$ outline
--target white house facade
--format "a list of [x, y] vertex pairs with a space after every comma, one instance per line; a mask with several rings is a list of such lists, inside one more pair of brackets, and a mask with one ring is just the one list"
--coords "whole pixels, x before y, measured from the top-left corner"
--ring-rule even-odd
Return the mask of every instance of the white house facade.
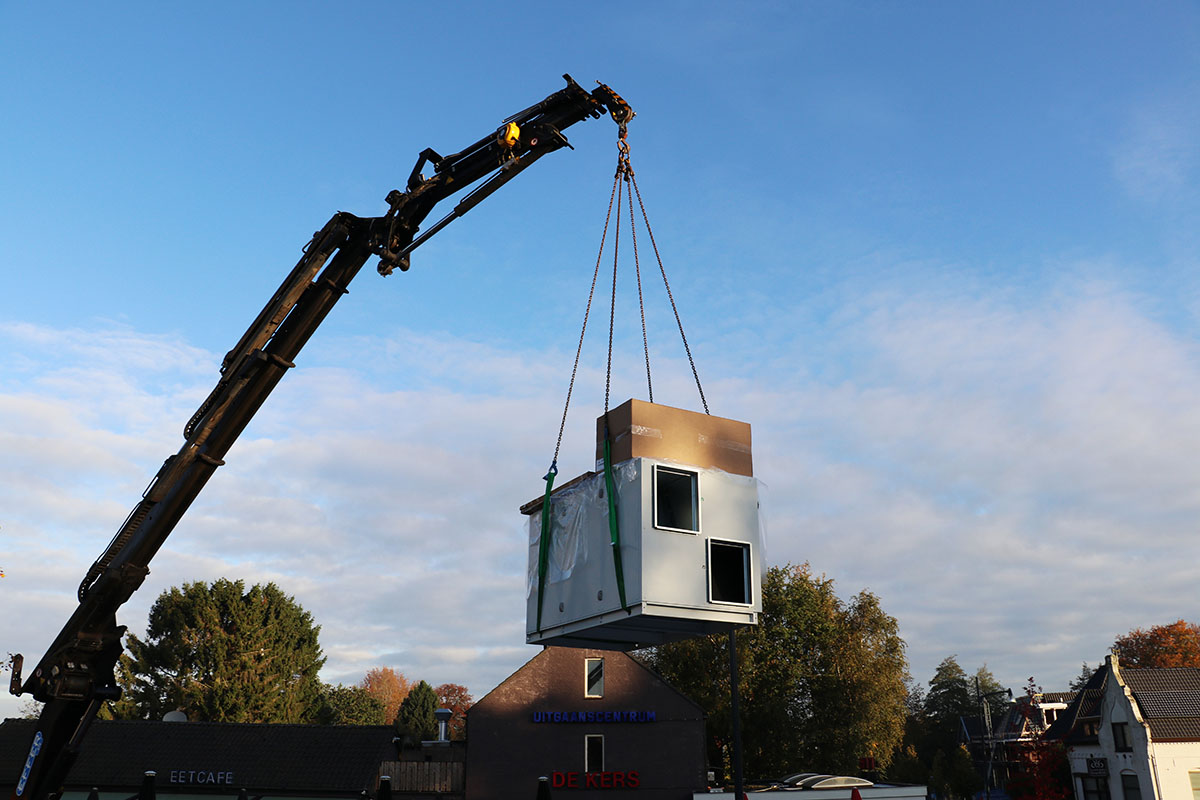
[[1140, 800], [1153, 797], [1162, 800], [1200, 800], [1200, 668], [1148, 669], [1122, 668], [1113, 654], [1048, 730], [1047, 736], [1065, 742], [1077, 800]]

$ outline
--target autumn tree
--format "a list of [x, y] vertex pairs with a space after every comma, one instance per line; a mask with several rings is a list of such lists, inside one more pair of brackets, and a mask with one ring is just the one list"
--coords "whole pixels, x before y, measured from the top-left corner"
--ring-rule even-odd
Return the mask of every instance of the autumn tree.
[[311, 711], [309, 718], [314, 723], [328, 725], [386, 725], [388, 721], [384, 704], [361, 686], [330, 685], [322, 684], [317, 703]]
[[1020, 764], [1016, 773], [1008, 780], [1006, 788], [1012, 800], [1071, 800], [1074, 794], [1072, 777], [1066, 750], [1061, 742], [1046, 739], [1040, 712], [1037, 708], [1036, 700], [1042, 693], [1041, 687], [1036, 685], [1034, 678], [1030, 676], [1025, 691], [1025, 701], [1018, 706], [1026, 722], [1031, 739], [1021, 750], [1018, 757]]
[[1185, 667], [1200, 668], [1200, 625], [1180, 619], [1173, 623], [1151, 627], [1147, 630], [1137, 629], [1116, 639], [1112, 649], [1117, 655], [1122, 666], [1138, 668], [1162, 668]]
[[[882, 611], [877, 597], [865, 590], [846, 603], [837, 597], [832, 580], [813, 575], [808, 565], [769, 568], [762, 584], [763, 609], [758, 626], [737, 635], [744, 763], [748, 776], [780, 776], [802, 768], [837, 773], [855, 771], [859, 757], [872, 756], [885, 767], [902, 738], [907, 664], [896, 620]], [[718, 635], [664, 645], [642, 654], [647, 663], [708, 712], [709, 764], [727, 766], [731, 733], [728, 636]]]
[[439, 703], [438, 707], [448, 709], [453, 713], [449, 723], [449, 738], [453, 740], [460, 740], [465, 739], [466, 720], [466, 713], [473, 704], [473, 699], [466, 687], [459, 684], [445, 683], [434, 688]]
[[395, 722], [398, 735], [409, 745], [417, 745], [421, 742], [435, 739], [437, 734], [437, 722], [434, 713], [438, 706], [438, 697], [432, 688], [423, 679], [412, 688], [401, 704]]
[[394, 722], [400, 706], [412, 687], [410, 681], [402, 674], [390, 667], [380, 667], [369, 670], [359, 685], [369, 694], [380, 702], [384, 708], [384, 714], [387, 723]]
[[306, 721], [321, 692], [317, 674], [325, 660], [318, 641], [319, 629], [309, 613], [272, 583], [245, 588], [243, 582], [220, 579], [210, 585], [195, 581], [162, 593], [151, 608], [145, 639], [126, 635], [127, 660], [119, 673], [128, 701], [118, 707], [124, 717], [158, 719], [172, 710], [183, 710], [190, 719], [206, 721], [296, 723]]

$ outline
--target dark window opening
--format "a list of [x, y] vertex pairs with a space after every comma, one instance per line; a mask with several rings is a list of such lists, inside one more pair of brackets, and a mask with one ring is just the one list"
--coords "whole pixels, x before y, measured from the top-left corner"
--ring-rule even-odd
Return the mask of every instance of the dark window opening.
[[604, 771], [604, 735], [587, 735], [585, 738], [585, 772], [591, 773]]
[[655, 527], [692, 532], [699, 532], [698, 481], [698, 473], [654, 465], [654, 493]]
[[1128, 728], [1127, 723], [1112, 723], [1112, 731], [1114, 742], [1114, 746], [1117, 752], [1131, 752], [1132, 748], [1128, 738]]
[[1136, 774], [1121, 773], [1121, 783], [1124, 800], [1141, 800], [1141, 795], [1139, 782]]
[[709, 566], [710, 600], [715, 603], [751, 604], [750, 558], [750, 543], [709, 540]]
[[1082, 793], [1084, 800], [1111, 800], [1111, 796], [1109, 790], [1106, 778], [1087, 776], [1080, 776], [1082, 788]]
[[585, 661], [585, 696], [597, 698], [604, 696], [604, 658], [587, 658]]

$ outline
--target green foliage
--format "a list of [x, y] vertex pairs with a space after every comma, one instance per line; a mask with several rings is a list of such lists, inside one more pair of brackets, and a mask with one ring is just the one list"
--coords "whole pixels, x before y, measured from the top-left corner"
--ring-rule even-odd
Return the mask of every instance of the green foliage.
[[1007, 690], [995, 678], [985, 664], [977, 670], [970, 685], [970, 690], [974, 707], [972, 714], [982, 715], [983, 702], [987, 702], [992, 721], [997, 723], [1012, 700]]
[[417, 745], [421, 742], [435, 739], [437, 734], [437, 722], [434, 713], [438, 707], [438, 696], [426, 681], [422, 680], [411, 689], [400, 706], [395, 723], [398, 735], [403, 739], [406, 745]]
[[[863, 591], [846, 604], [837, 597], [832, 580], [813, 575], [807, 565], [769, 568], [762, 583], [763, 610], [757, 627], [737, 635], [745, 775], [758, 778], [777, 777], [797, 771], [854, 772], [860, 757], [874, 756], [882, 767], [888, 764], [904, 730], [907, 665], [896, 620], [883, 612], [875, 595]], [[642, 657], [671, 683], [703, 707], [708, 714], [709, 762], [728, 768], [731, 738], [728, 636], [722, 635], [663, 645]]]
[[311, 721], [318, 724], [331, 725], [387, 725], [385, 705], [364, 688], [359, 686], [329, 685], [322, 684], [319, 698], [310, 715]]
[[272, 583], [245, 588], [243, 582], [219, 579], [210, 586], [198, 581], [162, 593], [151, 609], [145, 642], [130, 634], [125, 641], [129, 656], [123, 683], [128, 698], [113, 710], [128, 718], [160, 719], [167, 711], [182, 710], [194, 721], [298, 723], [310, 719], [321, 689], [316, 675], [325, 661], [318, 642], [319, 628], [308, 613]]

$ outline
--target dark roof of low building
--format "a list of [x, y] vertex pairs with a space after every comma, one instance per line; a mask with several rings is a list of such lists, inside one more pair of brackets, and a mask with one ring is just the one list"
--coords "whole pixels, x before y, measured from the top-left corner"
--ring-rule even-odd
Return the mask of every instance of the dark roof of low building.
[[1041, 694], [1041, 704], [1052, 703], [1063, 703], [1068, 704], [1073, 701], [1077, 693], [1074, 691], [1068, 691], [1064, 692], [1046, 692]]
[[[356, 794], [364, 789], [372, 791], [381, 761], [397, 758], [391, 726], [331, 726], [142, 721], [96, 721], [84, 740], [81, 754], [67, 776], [66, 786], [86, 788], [93, 785], [137, 791], [146, 770], [155, 770], [160, 790], [172, 784], [194, 786], [213, 781], [195, 779], [196, 772], [229, 774], [228, 781], [234, 789], [246, 788], [250, 793]], [[0, 782], [19, 774], [36, 729], [36, 720], [8, 719], [0, 724]], [[180, 771], [192, 773], [191, 780], [179, 780]]]

